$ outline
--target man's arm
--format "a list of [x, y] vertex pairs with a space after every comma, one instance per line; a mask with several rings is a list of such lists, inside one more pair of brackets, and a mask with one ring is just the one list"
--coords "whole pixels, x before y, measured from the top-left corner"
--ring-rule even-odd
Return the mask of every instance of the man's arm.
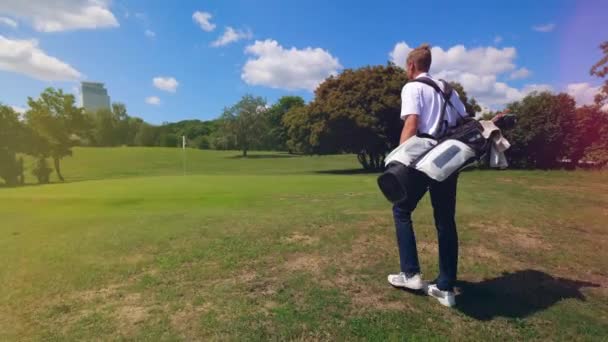
[[404, 120], [404, 125], [401, 133], [400, 144], [401, 144], [411, 137], [417, 134], [418, 126], [418, 117], [422, 109], [419, 92], [413, 84], [408, 84], [403, 87], [401, 96], [402, 104], [400, 117]]
[[406, 116], [403, 128], [400, 139], [400, 144], [404, 143], [404, 142], [417, 133], [418, 121], [418, 115], [416, 114], [412, 114]]

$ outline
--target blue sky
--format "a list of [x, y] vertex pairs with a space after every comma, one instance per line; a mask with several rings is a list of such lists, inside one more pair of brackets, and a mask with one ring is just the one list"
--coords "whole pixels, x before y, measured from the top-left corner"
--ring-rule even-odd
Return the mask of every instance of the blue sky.
[[[608, 25], [602, 17], [608, 12], [608, 2], [599, 0], [579, 1], [344, 1], [152, 1], [58, 0], [49, 5], [46, 0], [0, 0], [0, 102], [20, 108], [26, 107], [26, 96], [37, 96], [45, 87], [52, 86], [74, 93], [80, 80], [105, 82], [112, 99], [126, 104], [130, 113], [153, 123], [195, 118], [204, 120], [219, 116], [224, 106], [232, 105], [245, 93], [263, 96], [271, 103], [282, 95], [300, 95], [309, 100], [313, 98], [312, 88], [325, 77], [344, 69], [385, 63], [390, 60], [400, 63], [411, 48], [427, 41], [433, 46], [434, 62], [432, 72], [440, 77], [461, 82], [469, 92], [489, 108], [498, 108], [539, 88], [570, 92], [581, 104], [589, 102], [601, 81], [589, 76], [589, 69], [600, 57], [599, 44], [608, 38]], [[239, 39], [217, 47], [212, 44], [225, 34], [228, 26]], [[160, 89], [153, 84], [153, 78], [164, 77]], [[202, 13], [202, 24], [193, 17], [196, 12]], [[145, 101], [153, 96], [161, 103], [152, 104]]]

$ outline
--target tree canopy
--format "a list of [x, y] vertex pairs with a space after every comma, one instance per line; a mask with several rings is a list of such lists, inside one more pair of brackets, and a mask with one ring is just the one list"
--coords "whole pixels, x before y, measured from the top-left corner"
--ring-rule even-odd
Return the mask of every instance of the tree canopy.
[[250, 149], [261, 142], [262, 133], [264, 132], [265, 122], [263, 113], [267, 110], [266, 106], [266, 102], [263, 98], [250, 95], [244, 95], [240, 101], [231, 107], [225, 108], [221, 118], [221, 130], [225, 136], [229, 136], [233, 138], [239, 150], [241, 150], [245, 158]]
[[[608, 41], [604, 41], [600, 46], [601, 51], [602, 49], [603, 56], [597, 63], [593, 65], [589, 73], [600, 78], [605, 78], [608, 74]], [[600, 92], [596, 95], [595, 100], [597, 105], [601, 106], [607, 103], [608, 99], [608, 79], [606, 79]]]
[[59, 179], [63, 181], [63, 177], [60, 170], [60, 160], [64, 157], [72, 154], [71, 148], [75, 145], [82, 136], [86, 129], [87, 123], [83, 110], [75, 105], [75, 99], [73, 95], [64, 93], [61, 89], [47, 88], [38, 99], [28, 98], [28, 105], [30, 109], [25, 113], [25, 119], [27, 124], [43, 142], [38, 148], [37, 154], [43, 156], [49, 156], [53, 159], [56, 173]]
[[403, 124], [399, 118], [401, 89], [408, 79], [404, 70], [391, 64], [384, 66], [371, 66], [354, 70], [348, 69], [337, 76], [330, 77], [318, 86], [315, 92], [315, 98], [308, 106], [289, 112], [284, 120], [290, 136], [289, 146], [302, 152], [323, 154], [334, 153], [355, 153], [363, 167], [369, 169], [378, 169], [385, 154], [398, 144], [399, 135]]
[[567, 143], [572, 141], [572, 137], [564, 133], [572, 130], [575, 118], [575, 100], [567, 94], [552, 94], [548, 92], [538, 93], [534, 92], [521, 100], [510, 104], [508, 108], [512, 113], [516, 113], [518, 118], [517, 124], [512, 130], [505, 132], [512, 145], [508, 151], [508, 155], [516, 166], [525, 167], [535, 167], [544, 169], [555, 167], [562, 158], [566, 157], [566, 149]]

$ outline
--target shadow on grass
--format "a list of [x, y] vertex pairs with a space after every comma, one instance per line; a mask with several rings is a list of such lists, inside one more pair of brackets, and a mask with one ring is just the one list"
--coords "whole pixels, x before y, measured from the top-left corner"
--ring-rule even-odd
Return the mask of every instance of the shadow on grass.
[[11, 186], [3, 183], [0, 183], [0, 189], [10, 189], [28, 187], [36, 187], [44, 185], [55, 184], [63, 184], [68, 183], [67, 181], [65, 182], [59, 182], [39, 183], [28, 183], [16, 185]]
[[226, 157], [226, 158], [231, 159], [275, 159], [290, 158], [294, 158], [301, 157], [301, 155], [292, 154], [288, 154], [286, 153], [284, 154], [248, 154], [248, 156], [237, 155], [233, 156]]
[[589, 282], [555, 277], [537, 270], [522, 270], [511, 273], [505, 273], [501, 276], [493, 279], [488, 279], [477, 283], [465, 282], [458, 282], [461, 293], [457, 298], [456, 308], [466, 315], [478, 320], [487, 321], [496, 317], [523, 318], [540, 311], [547, 309], [561, 300], [571, 298], [586, 301], [585, 297], [580, 290], [585, 287], [599, 287], [600, 285]]
[[341, 175], [348, 175], [369, 174], [380, 174], [381, 172], [382, 171], [374, 170], [367, 170], [362, 168], [356, 168], [358, 169], [353, 169], [331, 170], [327, 170], [313, 171], [316, 173], [320, 174]]

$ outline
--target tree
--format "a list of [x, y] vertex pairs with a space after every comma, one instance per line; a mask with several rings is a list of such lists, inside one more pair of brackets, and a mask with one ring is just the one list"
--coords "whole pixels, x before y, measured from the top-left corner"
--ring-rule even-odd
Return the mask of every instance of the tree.
[[591, 150], [606, 141], [603, 137], [608, 138], [605, 133], [608, 128], [608, 114], [600, 110], [600, 108], [596, 105], [576, 108], [574, 117], [566, 122], [566, 124], [563, 128], [564, 141], [565, 145], [565, 157], [571, 161], [571, 168], [576, 167], [581, 160], [586, 159], [590, 161], [598, 161], [588, 156]]
[[32, 169], [32, 174], [36, 177], [40, 185], [41, 184], [45, 184], [49, 183], [50, 179], [50, 175], [52, 172], [52, 170], [48, 165], [46, 158], [43, 156], [39, 156], [36, 161], [36, 164], [33, 170]]
[[286, 143], [287, 147], [290, 152], [298, 152], [308, 154], [312, 154], [314, 151], [313, 145], [310, 140], [315, 122], [320, 121], [315, 114], [311, 112], [309, 106], [304, 106], [300, 107], [295, 107], [290, 109], [285, 115], [282, 122], [287, 129], [287, 134], [288, 138]]
[[93, 134], [94, 144], [97, 146], [113, 146], [117, 145], [117, 122], [111, 110], [103, 108], [96, 111], [93, 116], [94, 124]]
[[533, 167], [545, 169], [556, 167], [562, 158], [568, 156], [568, 135], [564, 133], [569, 131], [575, 121], [575, 100], [567, 94], [559, 94], [555, 95], [548, 92], [533, 92], [520, 101], [509, 104], [508, 108], [511, 113], [516, 113], [518, 120], [517, 125], [512, 129], [504, 132], [512, 145], [507, 154], [514, 166], [525, 167]]
[[128, 114], [126, 106], [122, 103], [112, 103], [112, 113], [115, 124], [113, 139], [113, 145], [128, 145], [129, 140], [133, 140], [129, 138], [129, 134], [131, 133], [129, 124], [130, 122], [130, 118]]
[[13, 186], [20, 183], [20, 176], [23, 174], [22, 165], [17, 158], [17, 152], [23, 152], [24, 138], [24, 130], [19, 118], [19, 114], [14, 111], [11, 107], [0, 104], [0, 176], [8, 186]]
[[[589, 74], [596, 76], [600, 78], [605, 78], [608, 74], [608, 41], [604, 41], [600, 46], [600, 50], [601, 49], [604, 56], [594, 65], [592, 67]], [[608, 79], [606, 79], [603, 86], [601, 91], [596, 95], [595, 100], [596, 103], [599, 107], [607, 103], [608, 97]]]
[[[601, 123], [597, 123], [595, 126], [598, 130], [598, 139], [586, 148], [584, 155], [585, 159], [604, 165], [608, 164], [608, 121], [606, 111], [606, 107], [608, 107], [608, 78], [606, 77], [608, 74], [608, 41], [604, 41], [600, 46], [603, 56], [590, 70], [591, 75], [594, 75], [601, 78], [606, 78], [600, 92], [595, 96], [596, 110], [595, 114], [601, 114]], [[604, 112], [596, 109], [603, 108]]]
[[244, 95], [240, 101], [230, 108], [225, 108], [221, 118], [221, 130], [223, 134], [234, 137], [237, 146], [243, 153], [246, 158], [248, 150], [260, 143], [263, 130], [265, 125], [263, 113], [266, 109], [266, 101], [260, 97], [254, 97], [250, 95]]
[[266, 119], [267, 127], [262, 148], [270, 150], [278, 150], [283, 151], [287, 149], [288, 132], [288, 128], [284, 125], [283, 120], [287, 112], [294, 108], [301, 107], [305, 105], [304, 99], [298, 96], [282, 96], [277, 102], [264, 112]]
[[155, 127], [147, 123], [142, 120], [139, 122], [136, 134], [134, 138], [134, 144], [137, 146], [154, 146], [156, 143], [158, 135], [158, 131], [157, 127]]
[[315, 98], [308, 106], [289, 111], [284, 120], [289, 132], [289, 146], [298, 149], [302, 152], [323, 154], [334, 153], [356, 153], [359, 161], [365, 169], [380, 169], [386, 153], [398, 145], [403, 124], [400, 119], [401, 89], [407, 80], [406, 71], [392, 64], [385, 66], [364, 67], [356, 70], [347, 69], [339, 75], [325, 80], [315, 91]]
[[477, 113], [481, 111], [481, 108], [477, 102], [473, 97], [469, 99], [467, 94], [463, 87], [460, 83], [456, 82], [449, 82], [453, 89], [457, 91], [461, 100], [465, 106], [466, 111], [469, 116], [475, 117]]
[[73, 95], [69, 94], [64, 94], [61, 89], [48, 88], [35, 100], [28, 96], [28, 104], [30, 108], [26, 113], [25, 117], [27, 124], [32, 130], [37, 135], [41, 138], [45, 146], [37, 152], [41, 155], [48, 155], [53, 159], [55, 172], [60, 180], [64, 181], [60, 168], [60, 161], [63, 157], [72, 155], [71, 148], [76, 145], [80, 138], [87, 128], [87, 121], [81, 108], [75, 107], [75, 99]]

